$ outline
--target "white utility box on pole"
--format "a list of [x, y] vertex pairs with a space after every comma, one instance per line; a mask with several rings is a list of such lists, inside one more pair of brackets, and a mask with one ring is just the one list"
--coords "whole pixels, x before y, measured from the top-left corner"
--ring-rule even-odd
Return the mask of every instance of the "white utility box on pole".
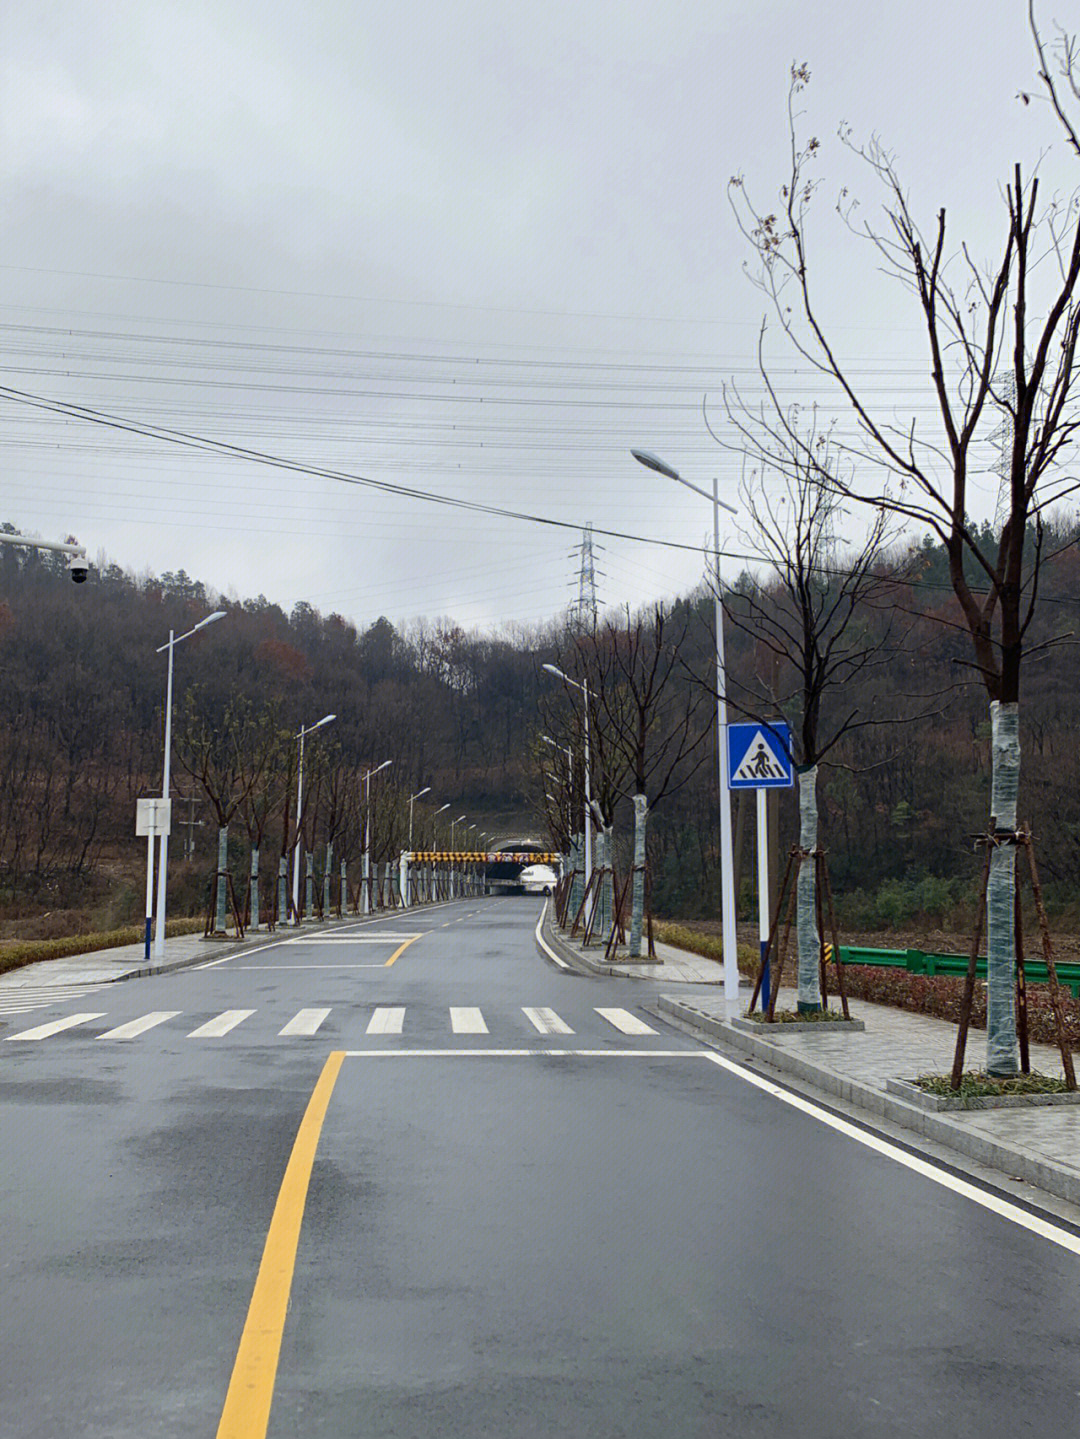
[[151, 939], [153, 919], [153, 866], [154, 840], [161, 835], [169, 835], [171, 827], [171, 799], [159, 797], [137, 798], [135, 832], [136, 837], [146, 837], [148, 842], [147, 859], [147, 879], [145, 917], [145, 959], [149, 962], [151, 951]]

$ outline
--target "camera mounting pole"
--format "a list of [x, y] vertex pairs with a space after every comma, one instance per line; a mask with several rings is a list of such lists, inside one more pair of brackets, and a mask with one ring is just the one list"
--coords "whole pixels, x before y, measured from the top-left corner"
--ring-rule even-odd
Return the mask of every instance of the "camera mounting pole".
[[0, 543], [4, 543], [31, 548], [49, 550], [65, 554], [69, 557], [68, 567], [73, 581], [79, 583], [85, 581], [88, 571], [88, 565], [85, 547], [73, 541], [65, 542], [49, 541], [22, 535], [0, 532]]

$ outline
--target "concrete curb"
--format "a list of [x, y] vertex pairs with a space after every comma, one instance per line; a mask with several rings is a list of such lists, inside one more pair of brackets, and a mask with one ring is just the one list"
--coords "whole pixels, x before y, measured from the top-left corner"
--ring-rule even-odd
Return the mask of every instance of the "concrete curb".
[[[642, 975], [627, 973], [623, 965], [595, 959], [577, 947], [570, 944], [551, 922], [550, 903], [543, 913], [541, 927], [544, 941], [578, 973], [596, 977], [605, 976], [631, 980], [644, 980], [662, 976], [664, 961], [650, 961], [650, 966], [658, 974]], [[536, 937], [540, 940], [540, 929]]]
[[994, 1141], [972, 1131], [945, 1114], [926, 1110], [864, 1083], [846, 1078], [785, 1050], [782, 1045], [739, 1031], [676, 997], [661, 995], [657, 1000], [657, 1010], [681, 1027], [754, 1059], [775, 1070], [787, 1074], [870, 1113], [955, 1150], [984, 1165], [1025, 1180], [1071, 1203], [1080, 1204], [1080, 1172], [1070, 1171], [1026, 1151]]
[[865, 1032], [865, 1022], [855, 1019], [837, 1019], [822, 1021], [779, 1021], [777, 1025], [770, 1025], [763, 1021], [737, 1019], [730, 1022], [742, 1032], [761, 1035], [779, 1027], [779, 1033], [796, 1032], [815, 1032], [819, 1033], [850, 1032]]

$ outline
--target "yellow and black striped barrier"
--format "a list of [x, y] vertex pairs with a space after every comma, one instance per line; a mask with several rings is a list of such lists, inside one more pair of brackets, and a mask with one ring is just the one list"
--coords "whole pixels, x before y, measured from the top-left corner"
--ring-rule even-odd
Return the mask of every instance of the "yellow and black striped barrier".
[[450, 851], [433, 851], [429, 852], [414, 852], [408, 857], [412, 863], [487, 863], [506, 862], [527, 865], [543, 863], [549, 865], [558, 863], [562, 857], [557, 853], [458, 852]]

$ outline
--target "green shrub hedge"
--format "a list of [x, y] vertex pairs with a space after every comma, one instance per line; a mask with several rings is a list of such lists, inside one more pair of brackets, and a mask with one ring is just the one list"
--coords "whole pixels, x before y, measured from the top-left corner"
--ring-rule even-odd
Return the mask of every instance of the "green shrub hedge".
[[[139, 943], [145, 936], [145, 926], [135, 925], [115, 930], [46, 940], [26, 940], [0, 944], [0, 974], [36, 962], [89, 953]], [[205, 925], [202, 920], [189, 918], [166, 922], [166, 936], [186, 935], [202, 931]]]

